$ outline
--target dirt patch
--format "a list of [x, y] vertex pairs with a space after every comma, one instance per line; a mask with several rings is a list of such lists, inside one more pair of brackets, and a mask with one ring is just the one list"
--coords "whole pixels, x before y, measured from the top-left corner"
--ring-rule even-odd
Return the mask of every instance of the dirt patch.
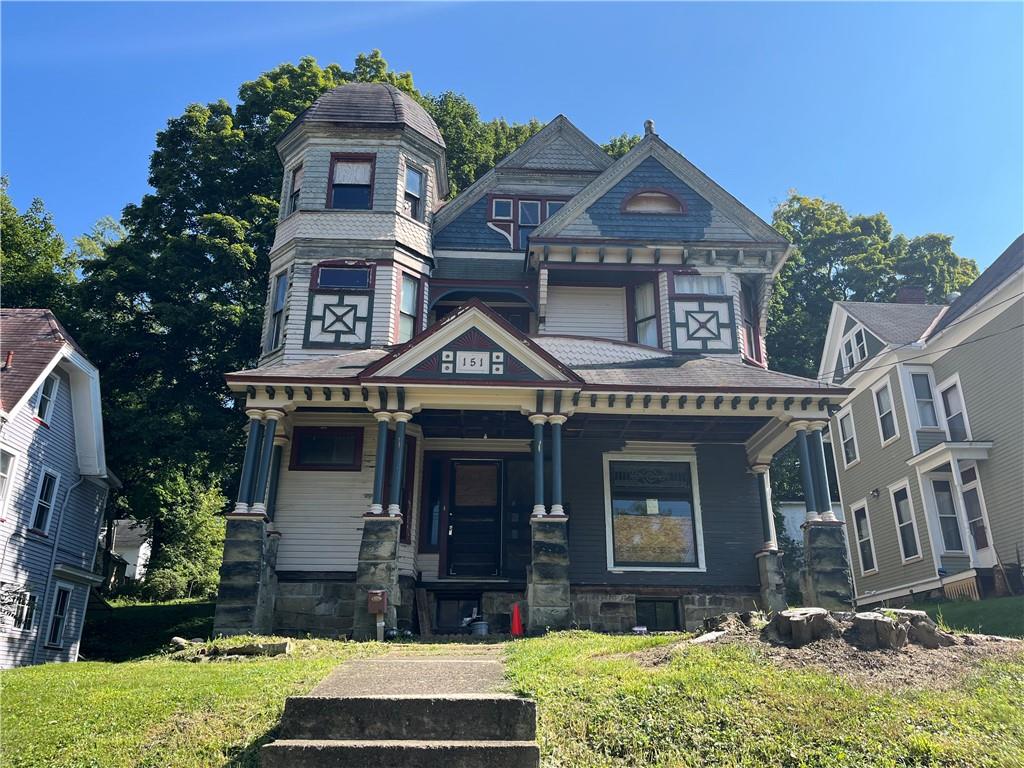
[[[749, 648], [767, 662], [785, 669], [818, 671], [838, 676], [857, 686], [889, 691], [916, 689], [946, 690], [958, 686], [987, 660], [1024, 659], [1024, 640], [983, 635], [956, 635], [954, 645], [934, 649], [908, 644], [897, 650], [881, 649], [865, 650], [852, 643], [849, 636], [826, 638], [795, 648], [769, 638], [756, 622], [751, 626], [731, 618], [715, 624], [715, 633], [725, 632], [702, 644], [708, 646], [738, 645]], [[630, 654], [631, 658], [643, 667], [656, 667], [670, 663], [674, 657], [699, 647], [701, 635], [695, 638]]]

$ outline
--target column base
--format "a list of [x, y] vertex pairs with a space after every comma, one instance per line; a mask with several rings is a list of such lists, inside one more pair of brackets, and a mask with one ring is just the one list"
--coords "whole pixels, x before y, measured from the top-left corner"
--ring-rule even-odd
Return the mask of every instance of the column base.
[[276, 553], [279, 536], [268, 534], [264, 516], [247, 513], [228, 516], [214, 621], [214, 635], [265, 634], [270, 633], [276, 589]]
[[233, 509], [231, 514], [239, 515], [243, 515], [249, 513], [249, 505], [239, 501]]
[[563, 505], [559, 504], [553, 504], [550, 509], [549, 514], [550, 516], [559, 517], [564, 517], [565, 515]]
[[783, 564], [782, 553], [776, 549], [765, 549], [755, 555], [758, 569], [760, 588], [760, 600], [762, 609], [771, 612], [785, 610], [788, 606], [786, 599], [786, 588]]
[[383, 506], [380, 504], [371, 504], [368, 511], [365, 516], [378, 517], [383, 515]]
[[250, 514], [266, 516], [266, 508], [265, 504], [261, 503], [256, 503], [251, 506], [250, 510]]
[[818, 521], [803, 523], [805, 566], [801, 573], [801, 588], [804, 605], [835, 610], [848, 610], [853, 604], [853, 596], [843, 521]]
[[402, 514], [399, 505], [395, 504], [391, 504], [388, 508], [388, 516], [393, 517], [401, 518]]
[[534, 505], [531, 515], [533, 518], [537, 518], [546, 516], [546, 509], [544, 505]]
[[384, 619], [386, 628], [395, 628], [397, 624], [397, 608], [401, 603], [401, 592], [398, 585], [398, 554], [401, 517], [384, 516], [364, 517], [364, 524], [358, 559], [354, 600], [352, 637], [356, 640], [371, 640], [376, 638], [377, 615], [369, 613], [367, 603], [368, 593], [372, 590], [384, 590], [387, 594], [388, 607]]
[[527, 599], [528, 607], [527, 623], [530, 634], [540, 634], [549, 630], [566, 629], [572, 625], [572, 612], [569, 581], [569, 554], [567, 536], [566, 516], [553, 517], [548, 515], [531, 519], [531, 563], [528, 573]]

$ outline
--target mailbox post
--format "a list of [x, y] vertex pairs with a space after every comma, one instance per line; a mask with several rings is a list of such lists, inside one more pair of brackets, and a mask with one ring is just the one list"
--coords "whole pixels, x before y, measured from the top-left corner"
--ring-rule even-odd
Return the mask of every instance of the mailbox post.
[[369, 590], [367, 594], [368, 604], [368, 613], [376, 615], [377, 642], [384, 642], [385, 622], [385, 616], [387, 609], [387, 590]]

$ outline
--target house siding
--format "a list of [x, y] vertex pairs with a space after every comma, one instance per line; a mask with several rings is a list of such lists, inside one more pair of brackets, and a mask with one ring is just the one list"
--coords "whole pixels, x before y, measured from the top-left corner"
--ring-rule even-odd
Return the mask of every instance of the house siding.
[[[3, 537], [0, 581], [19, 586], [37, 598], [31, 630], [0, 627], [0, 666], [7, 667], [31, 663], [39, 633], [46, 633], [57, 578], [49, 578], [51, 562], [92, 570], [95, 553], [97, 531], [106, 497], [106, 490], [90, 482], [79, 482], [70, 382], [64, 371], [56, 369], [60, 381], [48, 425], [44, 426], [34, 419], [39, 396], [38, 390], [3, 428], [0, 443], [18, 457], [0, 530]], [[40, 661], [71, 661], [76, 660], [88, 589], [83, 585], [77, 585], [65, 629], [66, 644], [60, 650], [45, 650]], [[60, 474], [46, 535], [30, 531], [39, 481], [44, 467]], [[59, 528], [60, 538], [55, 540]]]
[[1017, 300], [965, 340], [936, 360], [932, 367], [937, 384], [958, 373], [962, 387], [962, 394], [974, 441], [993, 441], [989, 459], [978, 462], [979, 474], [996, 552], [1002, 563], [1018, 563], [1024, 551], [1024, 411], [1021, 407], [1021, 387], [1024, 380], [1024, 339], [1021, 329], [1014, 330], [1024, 316], [1024, 300]]
[[462, 250], [507, 251], [513, 250], [509, 245], [508, 239], [500, 233], [487, 226], [489, 198], [485, 195], [470, 206], [442, 229], [434, 233], [433, 247], [437, 249], [445, 248]]
[[546, 334], [591, 336], [621, 341], [627, 341], [625, 289], [559, 286], [548, 286], [547, 304], [544, 328], [542, 332]]
[[[937, 577], [929, 530], [917, 475], [906, 463], [914, 454], [902, 398], [901, 384], [894, 369], [885, 374], [889, 382], [900, 438], [882, 448], [872, 392], [868, 387], [849, 401], [853, 418], [860, 461], [849, 468], [844, 468], [842, 449], [839, 443], [838, 419], [834, 417], [830, 428], [840, 488], [848, 525], [847, 535], [850, 543], [851, 567], [857, 596], [864, 596]], [[888, 486], [907, 478], [917, 527], [921, 557], [903, 564], [893, 509]], [[862, 575], [859, 549], [850, 511], [851, 506], [862, 499], [866, 499], [878, 573]], [[875, 488], [880, 492], [877, 498], [871, 497]]]

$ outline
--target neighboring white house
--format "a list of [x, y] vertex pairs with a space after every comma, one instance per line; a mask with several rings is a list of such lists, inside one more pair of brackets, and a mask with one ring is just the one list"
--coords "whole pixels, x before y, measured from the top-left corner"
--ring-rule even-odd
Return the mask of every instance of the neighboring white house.
[[76, 661], [90, 589], [101, 580], [93, 572], [96, 536], [103, 519], [108, 490], [118, 482], [106, 467], [98, 372], [50, 311], [45, 309], [4, 309], [0, 311], [0, 513], [0, 590], [4, 597], [0, 620], [0, 668], [52, 661]]
[[145, 577], [151, 552], [151, 538], [145, 525], [128, 518], [115, 521], [115, 528], [112, 552], [122, 558], [126, 563], [125, 575], [127, 579], [139, 581]]

